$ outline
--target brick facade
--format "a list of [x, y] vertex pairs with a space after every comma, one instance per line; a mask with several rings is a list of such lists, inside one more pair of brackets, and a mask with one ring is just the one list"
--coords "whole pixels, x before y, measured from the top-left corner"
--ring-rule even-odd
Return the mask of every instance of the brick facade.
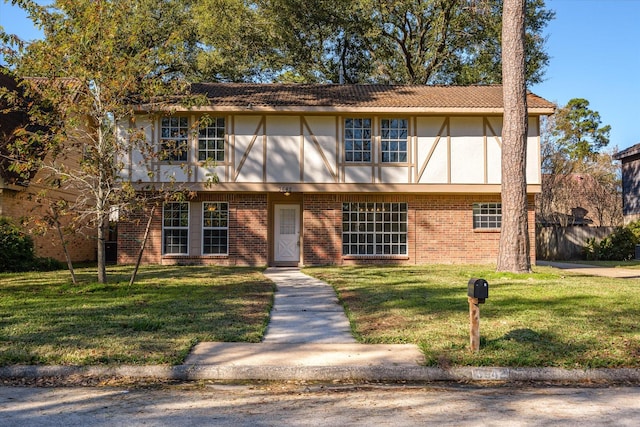
[[[267, 229], [267, 194], [235, 194], [201, 193], [195, 198], [189, 201], [192, 211], [190, 215], [190, 253], [197, 253], [200, 243], [200, 211], [196, 209], [203, 201], [227, 202], [229, 209], [229, 240], [228, 255], [162, 255], [162, 206], [156, 207], [148, 240], [143, 254], [142, 263], [170, 264], [234, 265], [247, 266], [268, 264]], [[136, 260], [148, 218], [149, 210], [145, 214], [141, 214], [119, 224], [118, 233], [118, 264], [131, 264]]]
[[[342, 265], [372, 263], [422, 264], [435, 263], [475, 263], [479, 264], [496, 263], [500, 233], [494, 230], [473, 230], [472, 204], [479, 202], [500, 202], [499, 195], [426, 195], [422, 194], [364, 195], [308, 193], [298, 197], [291, 197], [290, 202], [301, 204], [302, 228], [302, 263], [306, 265]], [[266, 265], [273, 262], [273, 219], [269, 212], [273, 207], [274, 200], [281, 203], [280, 194], [239, 194], [201, 193], [190, 202], [193, 210], [190, 216], [191, 253], [198, 254], [200, 228], [198, 205], [204, 201], [226, 201], [229, 205], [229, 254], [217, 256], [186, 256], [162, 256], [162, 208], [156, 210], [148, 243], [143, 258], [143, 263], [174, 264]], [[407, 234], [408, 254], [390, 257], [342, 256], [342, 202], [407, 203], [408, 230]], [[135, 259], [148, 217], [141, 216], [119, 224], [118, 242], [119, 248], [118, 263], [133, 263]], [[535, 259], [535, 224], [534, 197], [529, 196], [529, 225], [532, 263]]]
[[[66, 263], [61, 241], [56, 230], [46, 224], [42, 218], [45, 216], [44, 208], [35, 201], [36, 196], [32, 187], [23, 191], [19, 191], [4, 189], [0, 189], [0, 216], [11, 217], [17, 226], [23, 222], [26, 224], [21, 228], [32, 237], [36, 256], [56, 259]], [[95, 261], [97, 250], [96, 237], [94, 231], [88, 228], [76, 229], [72, 232], [67, 232], [65, 227], [70, 221], [62, 217], [61, 222], [65, 231], [67, 250], [73, 262]], [[55, 191], [50, 196], [55, 199]]]
[[[310, 195], [305, 195], [304, 204], [304, 263], [308, 265], [339, 264], [389, 263], [408, 264], [449, 263], [475, 263], [479, 264], [496, 263], [500, 236], [499, 231], [474, 230], [472, 219], [472, 204], [479, 202], [500, 202], [499, 196], [447, 195], [339, 195]], [[342, 202], [408, 202], [408, 256], [384, 257], [342, 257]], [[531, 260], [535, 262], [535, 221], [534, 198], [529, 196], [529, 225]]]

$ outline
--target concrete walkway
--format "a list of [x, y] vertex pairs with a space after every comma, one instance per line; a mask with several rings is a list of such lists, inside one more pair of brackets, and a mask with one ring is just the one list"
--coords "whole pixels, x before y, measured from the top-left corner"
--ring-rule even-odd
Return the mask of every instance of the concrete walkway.
[[317, 371], [340, 367], [341, 375], [349, 375], [349, 371], [365, 368], [418, 367], [424, 359], [418, 347], [412, 344], [386, 345], [358, 344], [351, 333], [349, 322], [332, 287], [324, 282], [301, 273], [298, 268], [269, 268], [264, 272], [265, 276], [276, 283], [277, 289], [271, 314], [271, 318], [263, 343], [237, 343], [207, 342], [196, 345], [184, 364], [207, 370], [214, 368], [221, 371], [248, 372], [268, 378], [278, 371], [290, 369], [310, 368]]
[[333, 343], [345, 343], [356, 344], [355, 340], [351, 333], [349, 322], [333, 288], [326, 283], [302, 273], [296, 268], [269, 268], [263, 274], [278, 285], [269, 325], [263, 343], [287, 343], [291, 344], [308, 343], [322, 344]]
[[569, 272], [588, 275], [615, 278], [622, 278], [629, 279], [640, 278], [640, 270], [629, 269], [613, 267], [604, 267], [585, 264], [565, 262], [545, 261], [537, 261], [535, 265], [548, 266], [568, 271]]

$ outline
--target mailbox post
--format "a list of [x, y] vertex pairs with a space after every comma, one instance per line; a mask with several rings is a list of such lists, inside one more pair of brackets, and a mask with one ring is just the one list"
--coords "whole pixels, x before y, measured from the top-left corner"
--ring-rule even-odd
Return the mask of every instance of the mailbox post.
[[488, 290], [489, 286], [486, 280], [479, 278], [471, 278], [468, 283], [468, 296], [470, 325], [470, 346], [472, 351], [478, 351], [480, 346], [480, 331], [479, 327], [480, 321], [480, 313], [479, 304], [483, 304], [488, 297]]

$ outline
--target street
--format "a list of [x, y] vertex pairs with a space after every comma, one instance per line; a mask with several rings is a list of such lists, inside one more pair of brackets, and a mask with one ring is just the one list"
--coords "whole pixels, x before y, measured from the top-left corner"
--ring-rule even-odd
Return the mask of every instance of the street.
[[243, 425], [258, 426], [410, 426], [414, 425], [481, 426], [547, 426], [560, 424], [564, 426], [637, 426], [640, 419], [640, 387], [628, 386], [603, 387], [515, 386], [485, 386], [446, 384], [414, 385], [336, 385], [273, 383], [235, 385], [201, 382], [147, 387], [108, 386], [104, 387], [44, 387], [0, 386], [0, 425], [5, 426], [233, 426]]

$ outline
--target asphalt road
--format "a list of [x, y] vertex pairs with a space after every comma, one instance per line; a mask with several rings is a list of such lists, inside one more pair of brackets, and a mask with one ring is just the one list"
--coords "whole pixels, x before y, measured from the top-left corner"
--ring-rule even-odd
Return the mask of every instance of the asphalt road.
[[230, 385], [200, 382], [189, 384], [144, 388], [108, 387], [32, 387], [0, 386], [0, 426], [244, 426], [416, 426], [420, 425], [457, 426], [640, 426], [640, 387], [603, 387], [599, 388], [507, 386], [495, 387], [448, 385], [403, 386], [397, 385], [316, 385], [294, 384]]

